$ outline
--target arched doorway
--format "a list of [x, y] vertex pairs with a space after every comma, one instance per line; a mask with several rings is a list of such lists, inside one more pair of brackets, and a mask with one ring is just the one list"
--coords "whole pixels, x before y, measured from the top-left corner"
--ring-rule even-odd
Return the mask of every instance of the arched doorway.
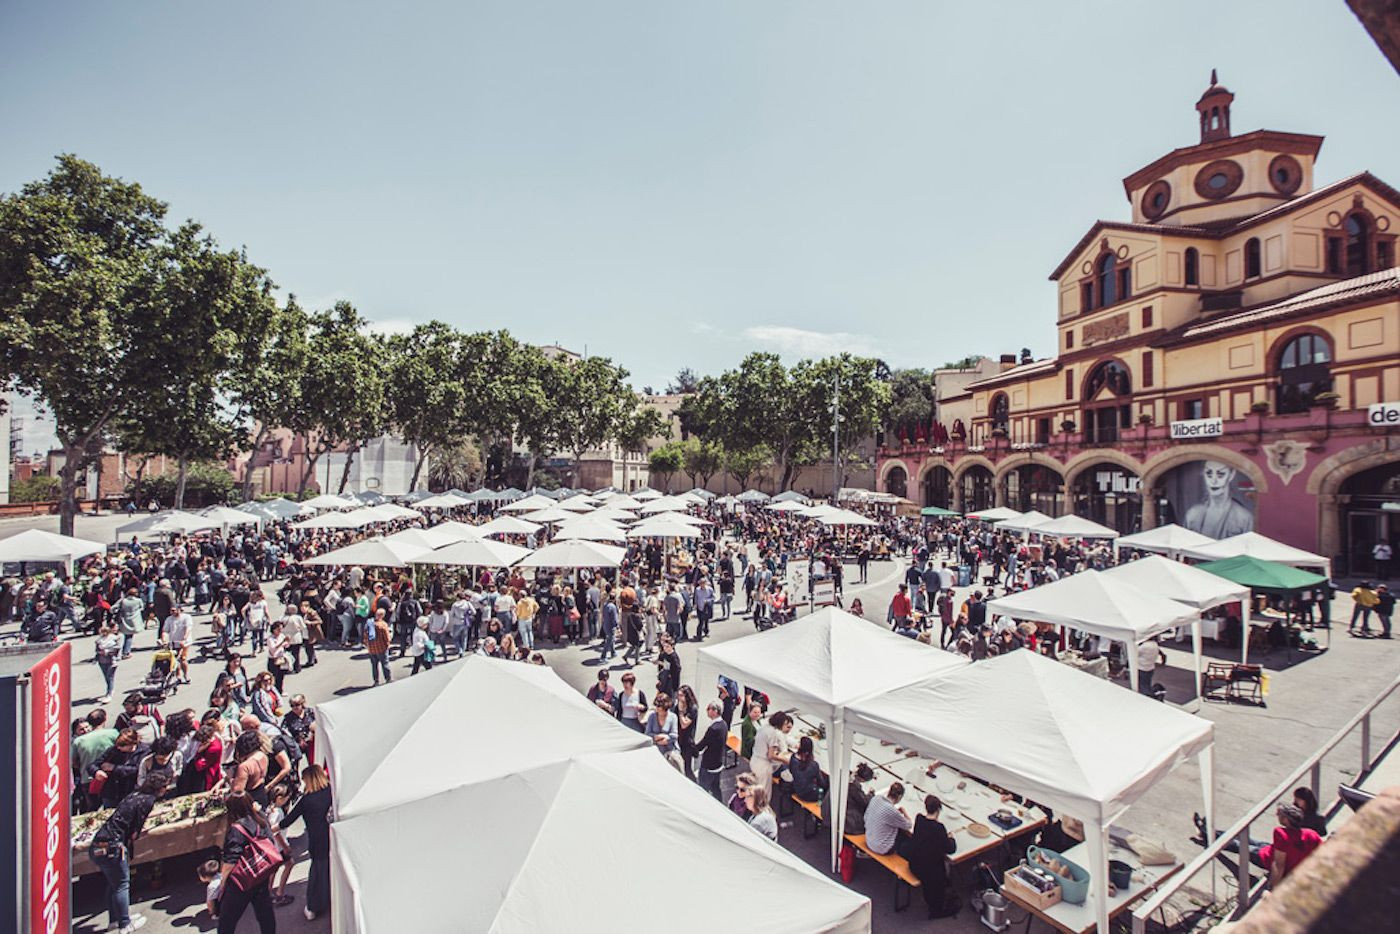
[[1156, 498], [1158, 524], [1174, 523], [1209, 537], [1219, 539], [1254, 530], [1257, 507], [1257, 493], [1252, 477], [1226, 461], [1206, 457], [1181, 463], [1160, 474], [1154, 484], [1153, 494]]
[[1141, 479], [1136, 473], [1112, 462], [1097, 462], [1089, 465], [1078, 472], [1073, 483], [1073, 510], [1075, 514], [1115, 529], [1123, 534], [1130, 534], [1141, 529]]
[[959, 481], [960, 506], [963, 513], [974, 512], [992, 508], [994, 504], [994, 484], [992, 471], [980, 464], [971, 466], [961, 474]]
[[1340, 489], [1341, 499], [1342, 553], [1348, 575], [1391, 576], [1397, 563], [1393, 556], [1389, 569], [1378, 567], [1372, 553], [1376, 544], [1383, 541], [1390, 544], [1394, 554], [1400, 554], [1400, 462], [1378, 466], [1358, 473], [1343, 482]]
[[908, 474], [902, 466], [894, 466], [887, 471], [885, 481], [885, 492], [903, 498], [907, 495]]
[[1042, 464], [1024, 464], [1008, 471], [1003, 477], [1003, 501], [1006, 506], [1024, 512], [1034, 509], [1052, 517], [1060, 516], [1063, 511], [1063, 478], [1052, 468]]
[[922, 482], [922, 505], [944, 508], [952, 508], [952, 502], [953, 484], [951, 471], [946, 467], [939, 465], [928, 469], [924, 475]]

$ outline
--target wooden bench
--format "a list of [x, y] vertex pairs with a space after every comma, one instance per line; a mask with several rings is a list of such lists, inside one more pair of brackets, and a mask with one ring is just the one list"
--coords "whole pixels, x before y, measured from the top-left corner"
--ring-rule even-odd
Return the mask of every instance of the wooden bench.
[[796, 806], [804, 811], [803, 826], [803, 836], [805, 840], [816, 836], [822, 824], [822, 807], [820, 802], [810, 802], [792, 797], [792, 801]]
[[[912, 898], [912, 890], [921, 886], [921, 882], [911, 871], [906, 859], [896, 853], [878, 854], [870, 850], [866, 844], [865, 834], [854, 835], [846, 834], [845, 838], [851, 845], [871, 858], [893, 874], [895, 878], [895, 911], [899, 912], [907, 909]], [[900, 897], [902, 888], [906, 894], [901, 905]]]

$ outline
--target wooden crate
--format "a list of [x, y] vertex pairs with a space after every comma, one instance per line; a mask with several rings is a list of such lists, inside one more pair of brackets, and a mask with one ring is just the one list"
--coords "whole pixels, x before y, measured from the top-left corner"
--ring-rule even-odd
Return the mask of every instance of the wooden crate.
[[1005, 871], [1003, 879], [1003, 888], [1011, 888], [1015, 896], [1038, 910], [1042, 911], [1060, 902], [1062, 897], [1062, 888], [1058, 885], [1048, 893], [1043, 893], [1027, 885], [1018, 879], [1014, 874], [1017, 867], [1013, 867]]

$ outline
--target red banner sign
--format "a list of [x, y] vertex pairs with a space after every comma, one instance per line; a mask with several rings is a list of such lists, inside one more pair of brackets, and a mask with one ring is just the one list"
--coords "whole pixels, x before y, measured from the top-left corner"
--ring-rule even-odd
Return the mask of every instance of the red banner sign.
[[30, 749], [29, 878], [30, 908], [29, 931], [35, 934], [59, 934], [70, 930], [70, 798], [71, 794], [69, 717], [71, 693], [71, 645], [62, 642], [30, 670]]

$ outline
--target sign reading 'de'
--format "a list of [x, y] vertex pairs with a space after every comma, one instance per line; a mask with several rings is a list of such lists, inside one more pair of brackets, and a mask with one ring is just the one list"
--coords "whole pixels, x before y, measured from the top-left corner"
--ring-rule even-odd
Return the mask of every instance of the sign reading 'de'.
[[1221, 417], [1211, 418], [1175, 421], [1170, 423], [1170, 437], [1174, 440], [1185, 440], [1203, 438], [1217, 437], [1223, 434], [1223, 421]]
[[1367, 424], [1373, 427], [1400, 427], [1400, 402], [1375, 403], [1368, 407]]

